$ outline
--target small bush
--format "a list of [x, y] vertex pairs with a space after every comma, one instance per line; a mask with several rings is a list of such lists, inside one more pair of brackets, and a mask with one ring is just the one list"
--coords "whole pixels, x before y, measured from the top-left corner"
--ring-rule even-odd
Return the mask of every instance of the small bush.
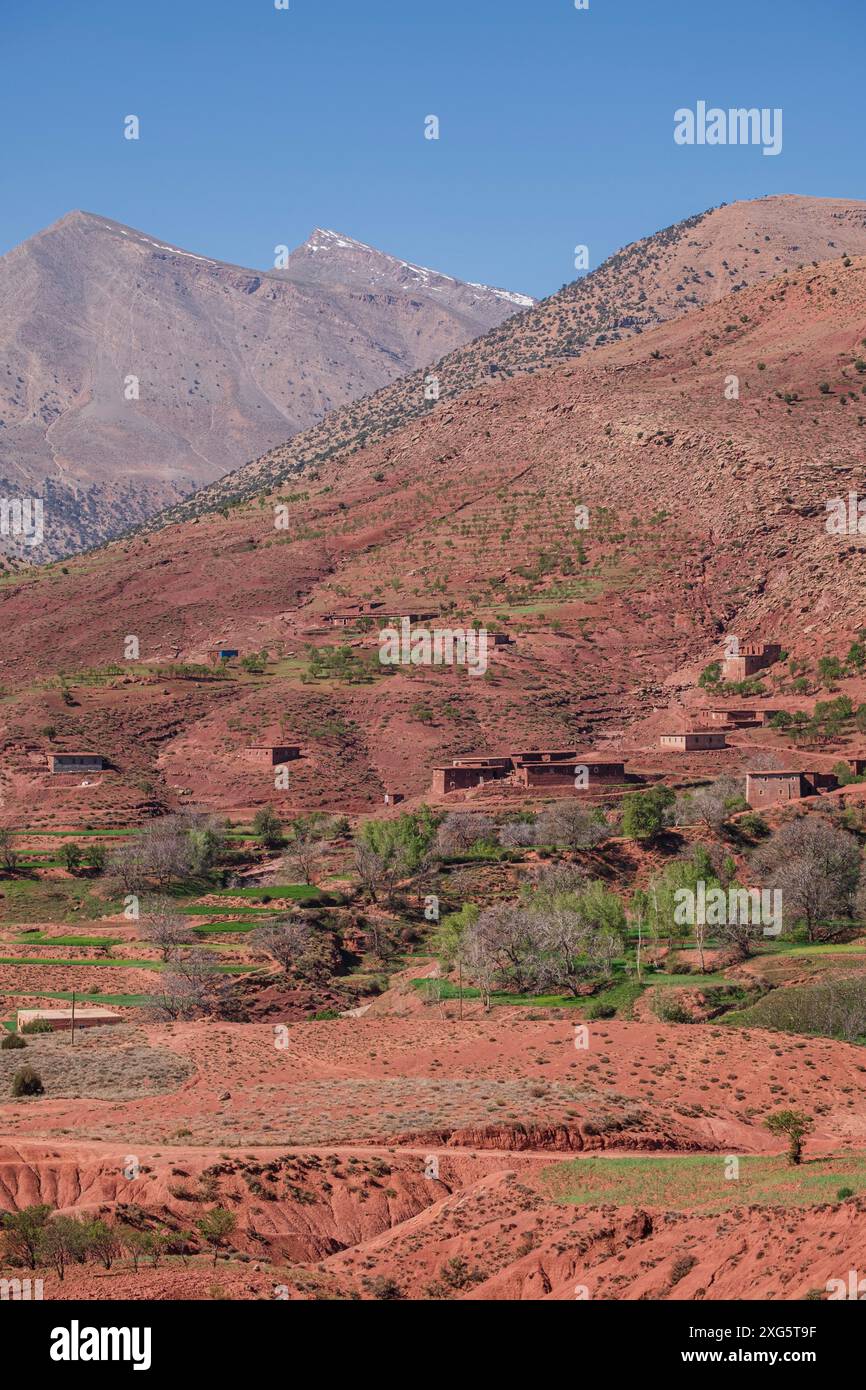
[[770, 826], [763, 816], [756, 812], [749, 812], [739, 817], [737, 824], [740, 830], [751, 838], [766, 838], [770, 833]]
[[843, 1201], [855, 1195], [853, 1189], [849, 1187], [843, 1187], [837, 1190], [836, 1196], [838, 1201]]
[[29, 1021], [23, 1025], [21, 1032], [27, 1034], [31, 1034], [50, 1033], [54, 1031], [52, 1024], [47, 1020], [38, 1018]]
[[39, 1073], [33, 1068], [25, 1065], [16, 1071], [12, 1083], [12, 1097], [18, 1097], [32, 1095], [40, 1095], [44, 1093], [44, 1087]]
[[13, 1050], [27, 1047], [26, 1041], [14, 1033], [7, 1033], [0, 1040], [0, 1050]]
[[616, 1009], [613, 1005], [595, 1002], [587, 1009], [587, 1018], [591, 1020], [606, 1019], [614, 1017], [616, 1013]]
[[692, 1022], [691, 1016], [681, 1003], [669, 997], [669, 990], [657, 988], [653, 990], [652, 1009], [658, 1019], [663, 1022], [675, 1024], [684, 1024]]
[[675, 1285], [687, 1275], [697, 1262], [695, 1257], [688, 1255], [684, 1255], [676, 1258], [671, 1266], [670, 1281], [671, 1285]]

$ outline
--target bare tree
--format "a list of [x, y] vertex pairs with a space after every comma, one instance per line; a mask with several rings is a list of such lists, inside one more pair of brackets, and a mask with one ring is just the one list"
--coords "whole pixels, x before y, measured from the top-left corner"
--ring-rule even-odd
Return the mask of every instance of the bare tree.
[[321, 817], [298, 817], [292, 823], [292, 836], [282, 862], [282, 868], [296, 881], [299, 877], [303, 883], [310, 885], [316, 883], [326, 842], [321, 832]]
[[18, 862], [18, 855], [14, 846], [13, 833], [9, 828], [0, 827], [0, 866], [8, 873], [12, 873], [16, 870]]
[[510, 902], [487, 907], [466, 930], [467, 948], [492, 963], [495, 977], [501, 985], [520, 992], [525, 989], [534, 975], [536, 963], [534, 958], [537, 936], [531, 914], [527, 908]]
[[143, 844], [139, 837], [135, 837], [115, 850], [110, 857], [108, 868], [110, 884], [113, 888], [127, 894], [138, 893], [143, 890], [147, 882], [146, 857]]
[[157, 1016], [177, 1020], [203, 1017], [212, 1012], [219, 991], [220, 979], [214, 969], [216, 962], [213, 953], [203, 949], [198, 949], [185, 953], [179, 953], [172, 959], [171, 968], [159, 976], [159, 991], [148, 998], [151, 1009]]
[[585, 887], [587, 879], [587, 871], [584, 866], [578, 863], [559, 863], [542, 866], [532, 881], [533, 894], [538, 900], [557, 897], [578, 892]]
[[491, 1007], [492, 995], [496, 985], [498, 963], [495, 952], [486, 936], [468, 931], [458, 948], [461, 963], [467, 974], [480, 991], [485, 1011], [489, 1011]]
[[737, 810], [746, 809], [744, 797], [744, 782], [726, 775], [709, 784], [683, 793], [677, 797], [673, 814], [675, 825], [702, 824], [711, 832], [718, 832], [729, 816]]
[[436, 847], [440, 853], [446, 856], [458, 854], [470, 849], [480, 841], [495, 842], [497, 837], [496, 823], [490, 815], [463, 811], [453, 811], [448, 814], [438, 828], [436, 839]]
[[788, 924], [804, 923], [809, 941], [828, 939], [851, 926], [861, 868], [861, 856], [858, 842], [855, 836], [833, 825], [822, 814], [811, 814], [786, 823], [752, 858], [752, 867], [766, 886], [781, 890], [784, 918]]
[[534, 845], [536, 838], [536, 828], [534, 824], [521, 821], [515, 821], [503, 825], [499, 832], [499, 844], [506, 848], [522, 848]]
[[169, 816], [154, 822], [145, 829], [142, 836], [145, 872], [148, 878], [154, 880], [161, 892], [174, 880], [183, 879], [191, 872], [192, 863], [186, 828], [181, 817]]
[[192, 944], [195, 940], [184, 919], [173, 906], [170, 900], [162, 898], [149, 903], [141, 919], [140, 928], [141, 937], [160, 952], [163, 962], [168, 962], [175, 954], [179, 946]]
[[283, 921], [257, 930], [252, 934], [255, 946], [266, 952], [286, 973], [293, 972], [303, 979], [313, 982], [322, 983], [331, 977], [338, 963], [337, 953], [333, 938], [329, 932], [316, 930], [311, 924], [299, 918], [288, 918]]
[[411, 872], [401, 846], [396, 840], [390, 843], [373, 844], [358, 838], [354, 846], [356, 873], [372, 902], [377, 902], [381, 893], [389, 904], [393, 902], [397, 884]]
[[574, 800], [567, 800], [548, 808], [541, 813], [536, 824], [536, 843], [557, 845], [574, 852], [591, 848], [609, 838], [610, 831], [605, 822], [585, 806]]

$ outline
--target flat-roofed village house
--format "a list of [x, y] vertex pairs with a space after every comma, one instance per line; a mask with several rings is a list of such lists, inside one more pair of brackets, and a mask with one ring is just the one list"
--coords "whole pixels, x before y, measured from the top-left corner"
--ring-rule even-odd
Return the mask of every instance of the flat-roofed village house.
[[[36, 1021], [48, 1022], [55, 1031], [71, 1030], [73, 1017], [72, 1008], [67, 1009], [20, 1009], [17, 1013], [16, 1027], [19, 1034], [26, 1024]], [[82, 1009], [76, 1008], [74, 1014], [75, 1029], [123, 1023], [123, 1016], [104, 1008], [94, 1008]]]
[[729, 729], [766, 726], [774, 715], [779, 712], [777, 707], [765, 708], [702, 707], [695, 712], [698, 723]]
[[836, 789], [839, 782], [833, 773], [814, 770], [762, 770], [746, 773], [746, 799], [752, 809], [759, 809], [800, 799]]
[[624, 762], [579, 753], [574, 750], [547, 750], [539, 749], [500, 755], [468, 755], [453, 759], [451, 765], [433, 768], [432, 793], [438, 795], [481, 786], [493, 781], [502, 781], [516, 787], [578, 791], [591, 787], [626, 783]]
[[667, 750], [687, 752], [692, 751], [707, 751], [726, 748], [728, 743], [724, 732], [712, 730], [690, 730], [680, 732], [661, 735], [659, 742], [661, 747]]
[[266, 745], [249, 745], [245, 750], [246, 757], [251, 761], [268, 766], [279, 766], [287, 762], [299, 759], [301, 752], [299, 745]]
[[89, 752], [50, 752], [48, 756], [51, 773], [76, 773], [95, 772], [103, 770], [105, 766], [105, 757]]

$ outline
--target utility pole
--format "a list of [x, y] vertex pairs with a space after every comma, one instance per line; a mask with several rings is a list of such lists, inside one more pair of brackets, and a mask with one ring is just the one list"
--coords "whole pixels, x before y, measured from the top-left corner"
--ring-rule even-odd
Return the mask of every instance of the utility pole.
[[75, 1035], [75, 992], [73, 988], [72, 995], [71, 1022], [71, 1045], [74, 1045]]

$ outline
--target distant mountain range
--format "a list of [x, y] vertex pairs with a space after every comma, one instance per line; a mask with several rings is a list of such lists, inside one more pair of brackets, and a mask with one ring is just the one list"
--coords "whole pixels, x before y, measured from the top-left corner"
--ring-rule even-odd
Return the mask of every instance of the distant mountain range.
[[[696, 676], [721, 651], [724, 636], [776, 640], [808, 663], [845, 653], [866, 621], [866, 553], [857, 534], [829, 535], [826, 504], [859, 489], [866, 408], [866, 203], [774, 197], [702, 214], [626, 249], [585, 279], [437, 363], [440, 401], [424, 400], [423, 378], [408, 376], [243, 468], [139, 530], [91, 554], [0, 581], [0, 822], [37, 824], [40, 815], [116, 826], [185, 803], [242, 814], [274, 797], [273, 781], [252, 772], [244, 749], [263, 740], [304, 744], [280, 810], [371, 811], [388, 791], [427, 796], [433, 768], [466, 751], [577, 747], [650, 761], [674, 710], [701, 698]], [[438, 614], [444, 625], [506, 631], [514, 640], [495, 649], [483, 679], [442, 667], [378, 670], [375, 631], [333, 625], [332, 614], [374, 604], [383, 612]], [[121, 773], [63, 803], [27, 760], [45, 741], [53, 728], [62, 748], [99, 750]], [[271, 654], [266, 676], [201, 671], [214, 645]], [[310, 668], [310, 644], [335, 661], [333, 680]], [[141, 663], [122, 666], [126, 633], [139, 640]], [[723, 754], [733, 770], [750, 748]], [[576, 525], [576, 506], [587, 508], [588, 526]]]
[[[399, 260], [333, 231], [318, 229], [276, 269], [251, 270], [185, 251], [105, 218], [76, 210], [0, 259], [0, 498], [44, 497], [45, 543], [25, 550], [30, 560], [45, 560], [97, 545], [326, 417], [330, 411], [424, 366], [534, 303], [530, 297], [473, 284]], [[16, 549], [14, 540], [0, 535], [0, 548]]]
[[866, 254], [866, 203], [842, 199], [823, 199], [785, 195], [729, 204], [698, 214], [626, 246], [589, 273], [518, 316], [506, 320], [472, 342], [455, 348], [434, 365], [439, 393], [433, 400], [425, 390], [426, 369], [388, 384], [371, 397], [349, 403], [317, 425], [226, 476], [151, 523], [156, 527], [241, 501], [276, 487], [295, 474], [385, 438], [401, 426], [451, 408], [449, 402], [483, 386], [523, 372], [533, 373], [577, 359], [592, 350], [643, 334], [655, 327], [767, 281], [801, 265]]

